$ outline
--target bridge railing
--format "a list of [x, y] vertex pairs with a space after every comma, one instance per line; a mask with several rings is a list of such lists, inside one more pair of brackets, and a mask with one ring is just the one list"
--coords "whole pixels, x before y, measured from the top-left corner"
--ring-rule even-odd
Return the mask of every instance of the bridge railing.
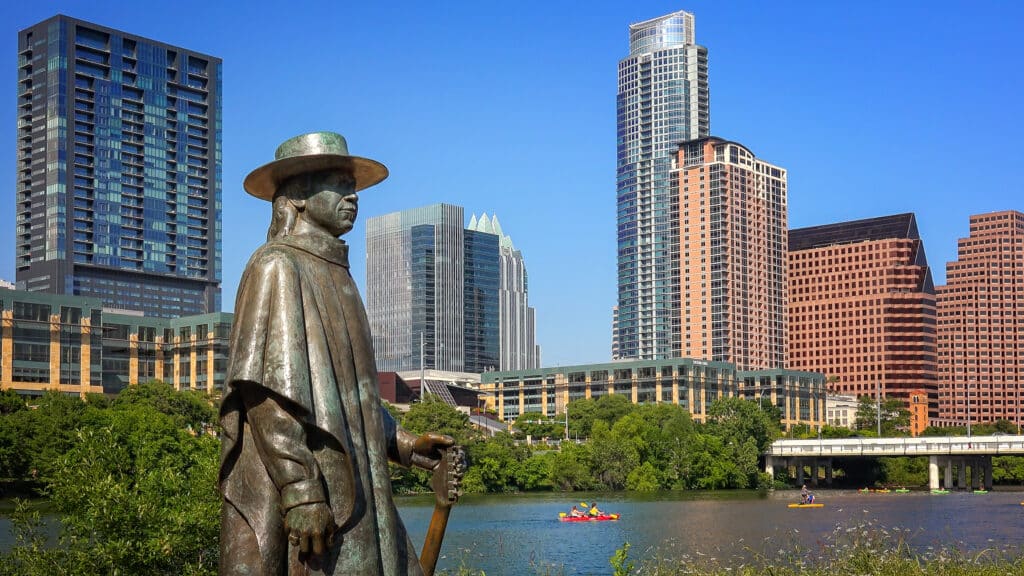
[[993, 455], [1024, 455], [1024, 436], [996, 435], [994, 436], [970, 437], [887, 438], [863, 438], [792, 440], [776, 440], [766, 453], [771, 456], [893, 456], [986, 454]]

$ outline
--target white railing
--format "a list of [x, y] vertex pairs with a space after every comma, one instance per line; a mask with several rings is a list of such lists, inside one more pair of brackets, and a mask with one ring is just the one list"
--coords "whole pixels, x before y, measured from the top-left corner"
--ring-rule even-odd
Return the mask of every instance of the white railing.
[[776, 440], [766, 453], [770, 456], [903, 456], [963, 454], [996, 455], [1024, 455], [1024, 436], [1010, 435], [995, 435], [991, 436], [906, 438], [864, 438], [793, 440]]

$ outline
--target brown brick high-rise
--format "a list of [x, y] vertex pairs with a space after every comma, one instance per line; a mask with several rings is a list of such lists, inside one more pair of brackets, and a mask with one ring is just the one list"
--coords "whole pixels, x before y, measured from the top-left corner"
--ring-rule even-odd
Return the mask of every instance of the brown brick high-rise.
[[884, 397], [901, 398], [909, 407], [911, 391], [925, 390], [929, 399], [929, 418], [938, 417], [937, 391], [935, 290], [914, 215], [904, 214], [789, 230], [789, 369], [824, 372], [830, 379], [829, 392], [874, 397], [879, 388]]
[[[1024, 214], [1015, 210], [970, 216], [970, 236], [958, 240], [958, 259], [946, 265], [946, 285], [937, 289], [940, 395], [940, 415], [947, 424], [964, 424], [969, 414], [971, 422], [988, 422], [1005, 419], [1019, 425], [1022, 397], [1020, 388], [1024, 381], [1024, 246]], [[964, 396], [967, 390], [971, 393], [969, 406]]]
[[[679, 263], [672, 271], [674, 286], [678, 286], [678, 297], [673, 324], [675, 340], [673, 348], [679, 356], [735, 363], [740, 370], [776, 369], [786, 367], [786, 237], [787, 227], [786, 170], [756, 158], [744, 145], [714, 137], [708, 137], [681, 143], [676, 161], [678, 168], [672, 175], [678, 182], [678, 254], [663, 256]], [[658, 283], [670, 280], [649, 273], [643, 280]]]

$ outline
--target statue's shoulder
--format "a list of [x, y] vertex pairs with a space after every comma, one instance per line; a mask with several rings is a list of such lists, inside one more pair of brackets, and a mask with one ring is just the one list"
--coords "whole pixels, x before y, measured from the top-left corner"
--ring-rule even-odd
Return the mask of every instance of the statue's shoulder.
[[295, 270], [297, 257], [301, 252], [282, 242], [271, 240], [257, 249], [250, 258], [246, 268], [247, 273], [263, 275], [282, 272], [290, 270]]

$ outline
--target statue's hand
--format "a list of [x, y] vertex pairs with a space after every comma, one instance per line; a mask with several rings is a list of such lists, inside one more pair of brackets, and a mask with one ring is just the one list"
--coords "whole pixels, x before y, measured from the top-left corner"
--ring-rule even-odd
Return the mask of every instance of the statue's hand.
[[302, 553], [311, 552], [317, 555], [322, 554], [330, 543], [334, 528], [333, 517], [329, 508], [323, 501], [298, 505], [288, 511], [285, 517], [285, 526], [289, 536], [289, 542], [293, 545], [297, 545]]
[[417, 437], [412, 446], [412, 458], [411, 462], [413, 465], [426, 470], [433, 470], [438, 464], [442, 455], [441, 451], [454, 445], [454, 440], [451, 436], [435, 433], [424, 433]]

